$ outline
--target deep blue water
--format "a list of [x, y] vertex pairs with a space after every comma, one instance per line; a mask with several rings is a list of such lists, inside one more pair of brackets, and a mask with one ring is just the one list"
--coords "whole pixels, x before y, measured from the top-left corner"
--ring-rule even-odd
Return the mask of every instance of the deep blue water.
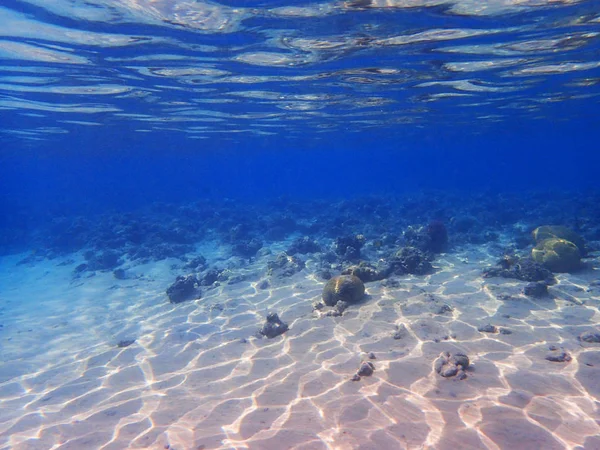
[[122, 2], [109, 6], [100, 1], [47, 6], [42, 1], [9, 1], [0, 8], [3, 31], [0, 43], [0, 163], [2, 226], [14, 228], [59, 216], [134, 209], [157, 201], [178, 202], [231, 197], [252, 203], [282, 196], [299, 199], [348, 198], [373, 194], [394, 195], [426, 189], [456, 191], [525, 192], [539, 190], [597, 190], [598, 184], [600, 61], [598, 2], [572, 1], [498, 7], [499, 1], [480, 2], [480, 9], [465, 1], [449, 1], [428, 9], [426, 2], [383, 8], [383, 2], [253, 2], [189, 3], [165, 0], [158, 2]]

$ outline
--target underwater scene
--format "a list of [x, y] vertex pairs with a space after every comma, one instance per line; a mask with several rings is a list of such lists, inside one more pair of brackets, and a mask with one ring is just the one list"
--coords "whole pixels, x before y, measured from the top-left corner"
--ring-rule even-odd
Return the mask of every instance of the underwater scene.
[[122, 450], [127, 449], [220, 450], [600, 450], [600, 1], [589, 0], [3, 0], [0, 13], [0, 450]]

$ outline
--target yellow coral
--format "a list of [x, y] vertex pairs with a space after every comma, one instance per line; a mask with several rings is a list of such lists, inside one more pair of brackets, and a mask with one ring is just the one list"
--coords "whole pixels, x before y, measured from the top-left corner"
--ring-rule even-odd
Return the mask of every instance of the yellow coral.
[[543, 265], [553, 272], [569, 272], [575, 270], [580, 267], [581, 261], [581, 254], [577, 245], [565, 239], [555, 238], [552, 238], [541, 241], [532, 251], [532, 258], [537, 262]]
[[334, 306], [339, 301], [344, 301], [348, 303], [356, 303], [364, 296], [365, 290], [364, 284], [359, 278], [354, 275], [340, 275], [329, 280], [324, 287], [322, 297], [324, 303], [329, 306]]
[[584, 252], [585, 241], [579, 235], [567, 227], [558, 225], [544, 225], [535, 229], [532, 233], [534, 240], [538, 244], [548, 239], [556, 238], [565, 240], [574, 243], [579, 248], [580, 252]]

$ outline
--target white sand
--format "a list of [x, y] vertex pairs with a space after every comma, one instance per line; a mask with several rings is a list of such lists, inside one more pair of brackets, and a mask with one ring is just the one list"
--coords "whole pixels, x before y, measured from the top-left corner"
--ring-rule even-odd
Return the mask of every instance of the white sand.
[[[576, 336], [600, 324], [600, 287], [587, 287], [596, 277], [597, 267], [575, 275], [559, 275], [559, 284], [550, 288], [554, 298], [531, 300], [520, 294], [524, 282], [480, 278], [481, 268], [494, 260], [473, 249], [437, 259], [438, 272], [428, 277], [402, 277], [398, 288], [383, 288], [379, 282], [366, 285], [369, 296], [361, 305], [352, 307], [340, 318], [315, 318], [311, 304], [319, 298], [323, 284], [302, 271], [282, 285], [261, 292], [250, 281], [207, 291], [202, 299], [171, 306], [163, 291], [181, 271], [170, 268], [174, 260], [134, 267], [128, 272], [140, 279], [116, 280], [109, 272], [73, 281], [72, 272], [79, 260], [65, 266], [56, 266], [62, 259], [15, 266], [23, 254], [0, 259], [1, 354], [0, 373], [0, 449], [124, 449], [128, 448], [215, 449], [544, 449], [600, 448], [600, 344], [579, 343]], [[457, 350], [467, 353], [473, 365], [466, 380], [442, 379], [432, 367], [440, 352]], [[284, 336], [270, 340], [251, 338], [271, 309], [291, 326]], [[358, 382], [349, 381], [367, 352], [375, 352], [375, 374]], [[573, 359], [568, 363], [545, 361], [549, 345], [563, 346]], [[511, 330], [512, 334], [479, 333], [477, 327], [488, 323]], [[136, 337], [133, 345], [117, 349], [118, 340]], [[449, 313], [433, 314], [443, 303], [454, 309]], [[397, 326], [405, 331], [401, 340], [391, 338]]]

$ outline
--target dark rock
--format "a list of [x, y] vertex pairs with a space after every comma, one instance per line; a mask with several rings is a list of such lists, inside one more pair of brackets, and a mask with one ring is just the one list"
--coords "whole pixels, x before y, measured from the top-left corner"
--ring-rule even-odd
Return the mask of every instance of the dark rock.
[[[245, 281], [247, 278], [247, 276], [243, 274], [234, 274], [236, 275], [229, 276], [226, 280], [228, 285], [231, 285], [236, 284]], [[219, 277], [220, 280], [223, 274]]]
[[367, 356], [368, 356], [369, 359], [376, 359], [376, 355], [372, 352], [369, 352]]
[[220, 279], [220, 277], [223, 271], [215, 268], [211, 268], [201, 275], [198, 284], [202, 286], [210, 286]]
[[124, 339], [126, 340], [121, 340], [117, 343], [117, 347], [120, 348], [124, 348], [129, 346], [133, 344], [137, 340], [133, 339]]
[[374, 370], [374, 365], [370, 362], [364, 361], [366, 362], [362, 362], [357, 373], [357, 375], [361, 377], [366, 376], [370, 376], [373, 374]]
[[263, 237], [270, 241], [281, 241], [285, 239], [290, 233], [290, 231], [281, 226], [274, 226], [268, 228], [264, 234]]
[[321, 251], [321, 248], [317, 242], [306, 236], [305, 237], [299, 238], [293, 241], [290, 247], [286, 253], [292, 255], [297, 253], [301, 254], [316, 253]]
[[84, 263], [82, 263], [75, 267], [74, 272], [77, 274], [81, 273], [87, 270], [88, 269], [88, 265]]
[[349, 246], [345, 248], [347, 249], [343, 255], [343, 259], [347, 261], [355, 261], [359, 260], [361, 256], [360, 254], [360, 250], [356, 249], [355, 247]]
[[548, 285], [544, 282], [530, 282], [523, 288], [523, 293], [528, 296], [538, 298], [544, 297], [548, 295]]
[[334, 309], [334, 310], [338, 312], [340, 316], [341, 315], [342, 315], [344, 311], [348, 308], [349, 304], [346, 301], [340, 300], [335, 304]]
[[508, 335], [512, 334], [512, 331], [506, 328], [500, 328], [499, 330], [500, 334], [504, 335]]
[[268, 280], [267, 279], [263, 279], [257, 283], [257, 288], [263, 290], [269, 288], [270, 284]]
[[415, 247], [402, 247], [395, 255], [389, 262], [390, 262], [393, 272], [399, 274], [404, 274], [408, 273], [418, 275], [424, 275], [430, 273], [433, 268], [430, 261], [432, 257]]
[[102, 252], [98, 253], [91, 251], [86, 252], [84, 256], [88, 263], [88, 267], [87, 270], [111, 270], [122, 264], [122, 260], [120, 260], [120, 256], [118, 252], [109, 250]]
[[440, 306], [435, 310], [436, 315], [437, 314], [442, 314], [452, 312], [453, 310], [449, 305], [445, 304], [444, 304]]
[[419, 227], [409, 226], [404, 232], [403, 237], [407, 247], [414, 247], [425, 253], [439, 253], [446, 250], [448, 242], [448, 236], [446, 227], [440, 220], [434, 220], [424, 227]]
[[335, 239], [334, 249], [337, 254], [347, 260], [350, 261], [358, 260], [360, 257], [360, 250], [363, 246], [365, 242], [364, 236], [359, 234], [360, 235], [351, 236], [339, 237]]
[[314, 302], [312, 306], [313, 311], [319, 311], [323, 309], [326, 305], [321, 301], [316, 301], [318, 302]]
[[361, 378], [358, 374], [354, 374], [351, 379], [351, 381], [356, 382], [361, 380]]
[[324, 287], [322, 295], [323, 302], [328, 306], [334, 306], [340, 300], [350, 304], [360, 301], [364, 297], [365, 289], [363, 282], [357, 277], [353, 275], [340, 275], [329, 280]]
[[396, 288], [400, 287], [400, 283], [397, 279], [393, 278], [391, 279], [387, 279], [382, 281], [381, 284], [383, 287], [390, 288]]
[[197, 288], [198, 284], [197, 278], [193, 275], [189, 275], [185, 276], [178, 276], [173, 284], [168, 288], [166, 292], [171, 303], [180, 303], [187, 300], [200, 297], [200, 292]]
[[124, 280], [128, 278], [126, 273], [124, 269], [115, 269], [113, 272], [114, 279], [115, 278], [119, 280]]
[[578, 336], [578, 340], [589, 343], [600, 343], [600, 332], [594, 331], [588, 331], [583, 333]]
[[441, 377], [451, 377], [457, 375], [458, 371], [459, 370], [457, 366], [453, 365], [445, 365], [440, 372]]
[[263, 244], [259, 239], [253, 238], [253, 239], [241, 242], [234, 244], [233, 248], [233, 252], [236, 254], [246, 258], [250, 258], [255, 257], [258, 251], [262, 248]]
[[459, 375], [457, 378], [461, 380], [466, 378], [465, 371], [469, 368], [470, 364], [468, 356], [463, 353], [458, 352], [454, 354], [450, 354], [449, 352], [444, 352], [438, 357], [434, 363], [434, 370], [443, 377], [447, 378]]
[[441, 373], [444, 366], [448, 364], [448, 358], [446, 354], [442, 354], [436, 359], [434, 363], [434, 367], [435, 371], [439, 374]]
[[330, 280], [332, 277], [332, 275], [330, 271], [328, 270], [322, 270], [318, 272], [318, 276], [323, 280]]
[[425, 227], [420, 227], [410, 226], [405, 229], [403, 235], [403, 239], [406, 246], [416, 248], [423, 252], [427, 252], [429, 248], [430, 244], [430, 238], [425, 229]]
[[206, 258], [201, 255], [196, 257], [195, 257], [190, 260], [183, 266], [185, 269], [192, 270], [198, 272], [199, 272], [205, 269], [207, 264]]
[[268, 313], [265, 323], [259, 332], [263, 336], [269, 338], [273, 338], [278, 336], [289, 330], [289, 328], [287, 324], [281, 321], [276, 313]]
[[352, 266], [342, 271], [342, 275], [353, 275], [359, 278], [363, 283], [381, 280], [387, 277], [391, 271], [391, 267], [388, 266], [384, 267], [376, 267], [369, 263], [363, 261], [356, 265]]
[[392, 334], [393, 339], [398, 340], [403, 339], [407, 334], [408, 333], [405, 326], [403, 325], [399, 325], [401, 326], [396, 326], [396, 330], [393, 335]]
[[543, 281], [549, 284], [554, 284], [555, 280], [552, 272], [529, 258], [522, 258], [505, 256], [494, 266], [490, 268], [484, 269], [483, 274], [484, 278], [496, 277], [511, 278], [530, 282]]
[[457, 232], [461, 233], [465, 233], [470, 231], [478, 225], [478, 221], [475, 217], [471, 216], [462, 216], [458, 217], [454, 217], [451, 222], [453, 229]]
[[289, 277], [305, 268], [305, 262], [295, 256], [291, 256], [284, 252], [283, 253], [278, 254], [275, 260], [267, 262], [267, 275], [279, 278]]
[[549, 352], [545, 358], [545, 359], [552, 362], [568, 362], [572, 359], [570, 355], [566, 351], [557, 349], [558, 350], [555, 350], [550, 353]]
[[478, 327], [478, 331], [480, 332], [491, 333], [497, 333], [498, 331], [497, 327], [493, 325], [489, 324], [488, 324]]
[[347, 0], [344, 4], [345, 8], [351, 9], [362, 9], [367, 8], [372, 6], [373, 0]]
[[435, 253], [439, 253], [445, 251], [447, 247], [448, 243], [448, 237], [447, 230], [445, 226], [441, 221], [437, 220], [433, 220], [428, 224], [426, 228], [426, 232], [429, 237], [430, 242], [427, 250]]
[[465, 371], [470, 365], [470, 361], [467, 355], [459, 352], [454, 354], [450, 357], [450, 362], [456, 365], [461, 366]]

